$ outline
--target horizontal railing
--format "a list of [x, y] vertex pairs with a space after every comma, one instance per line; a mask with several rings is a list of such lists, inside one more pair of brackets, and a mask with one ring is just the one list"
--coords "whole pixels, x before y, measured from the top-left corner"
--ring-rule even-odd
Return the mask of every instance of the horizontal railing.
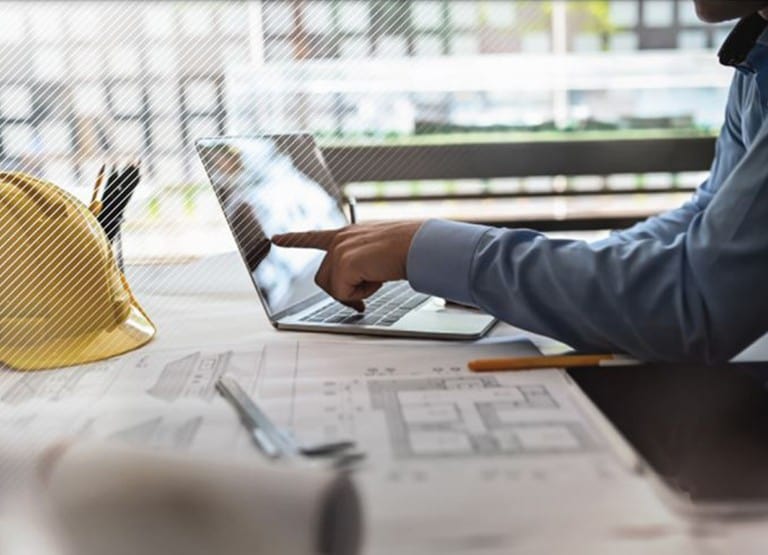
[[[502, 178], [606, 176], [621, 174], [674, 174], [709, 170], [715, 148], [715, 138], [707, 137], [667, 137], [647, 139], [589, 140], [477, 143], [410, 145], [331, 145], [322, 149], [334, 176], [341, 185], [353, 183], [452, 180], [489, 180]], [[497, 191], [490, 188], [451, 193], [387, 194], [382, 198], [358, 198], [359, 202], [385, 200], [389, 202], [424, 200], [556, 197], [575, 197], [635, 194], [639, 192], [654, 194], [687, 191], [693, 187], [663, 186], [639, 190], [634, 188], [611, 189], [607, 187], [585, 190], [573, 189], [544, 191], [506, 190]], [[573, 213], [566, 218], [550, 218], [527, 221], [528, 226], [543, 230], [574, 229], [597, 229], [630, 225], [646, 215], [625, 216], [620, 214], [583, 217]], [[509, 223], [500, 220], [493, 222], [503, 226]]]

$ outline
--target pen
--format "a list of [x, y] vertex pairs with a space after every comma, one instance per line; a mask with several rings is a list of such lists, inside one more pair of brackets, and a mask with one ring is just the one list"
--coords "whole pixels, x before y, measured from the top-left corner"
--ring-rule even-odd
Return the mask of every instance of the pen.
[[98, 217], [102, 209], [102, 204], [100, 198], [100, 190], [105, 176], [106, 164], [102, 164], [99, 171], [93, 188], [91, 201], [90, 205], [90, 209], [93, 214]]
[[606, 366], [639, 364], [636, 360], [622, 355], [606, 354], [587, 354], [585, 355], [562, 355], [540, 356], [472, 360], [468, 364], [469, 369], [474, 372], [509, 371], [518, 371], [549, 368], [564, 368], [590, 366]]

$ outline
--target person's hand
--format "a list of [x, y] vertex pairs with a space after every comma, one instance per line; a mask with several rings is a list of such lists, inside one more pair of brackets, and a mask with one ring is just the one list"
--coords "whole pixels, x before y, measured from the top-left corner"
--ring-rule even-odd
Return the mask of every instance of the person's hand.
[[359, 311], [364, 311], [364, 299], [376, 292], [384, 282], [406, 279], [406, 261], [413, 237], [421, 225], [420, 221], [352, 225], [340, 229], [280, 234], [271, 238], [276, 246], [319, 249], [327, 251], [315, 278], [316, 283], [330, 295], [339, 301]]

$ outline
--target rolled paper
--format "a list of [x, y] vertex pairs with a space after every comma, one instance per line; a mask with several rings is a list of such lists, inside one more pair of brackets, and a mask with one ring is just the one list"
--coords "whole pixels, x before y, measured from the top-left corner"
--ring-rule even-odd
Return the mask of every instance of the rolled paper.
[[295, 555], [306, 554], [353, 555], [359, 552], [362, 541], [362, 514], [357, 491], [349, 475], [328, 469], [295, 464], [210, 460], [109, 445], [73, 444], [62, 453], [48, 471], [47, 484], [53, 510], [74, 551], [80, 555], [153, 555], [268, 554]]

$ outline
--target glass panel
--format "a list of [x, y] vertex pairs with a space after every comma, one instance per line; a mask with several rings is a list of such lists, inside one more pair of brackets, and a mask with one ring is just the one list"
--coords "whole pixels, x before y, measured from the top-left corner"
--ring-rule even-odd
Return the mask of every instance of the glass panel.
[[62, 78], [66, 73], [66, 64], [63, 52], [60, 49], [48, 48], [37, 50], [34, 56], [34, 63], [37, 77], [46, 80], [56, 80]]
[[0, 90], [0, 107], [3, 117], [8, 118], [21, 119], [30, 117], [32, 113], [32, 96], [29, 88], [21, 86], [9, 86]]
[[456, 0], [448, 3], [450, 21], [453, 27], [460, 29], [470, 29], [476, 27], [480, 20], [480, 10], [479, 3], [475, 1], [460, 0]]
[[412, 4], [412, 16], [413, 25], [416, 29], [425, 30], [437, 30], [443, 25], [443, 17], [442, 2], [435, 0], [429, 1], [417, 1]]
[[189, 82], [185, 86], [185, 96], [187, 109], [192, 112], [207, 112], [215, 110], [217, 103], [217, 93], [215, 83], [201, 80], [194, 80]]
[[172, 35], [174, 28], [174, 10], [171, 4], [154, 3], [144, 8], [143, 28], [145, 33], [151, 37], [160, 39], [168, 37]]
[[697, 15], [694, 2], [687, 2], [678, 2], [678, 12], [681, 25], [690, 26], [700, 26], [702, 22], [700, 20]]
[[144, 130], [140, 121], [129, 121], [120, 121], [114, 122], [114, 126], [111, 138], [111, 145], [115, 152], [123, 155], [134, 156], [139, 155], [143, 149], [144, 143]]
[[63, 18], [62, 8], [55, 4], [44, 4], [35, 5], [31, 10], [29, 21], [32, 37], [41, 42], [58, 42], [64, 37]]
[[148, 61], [148, 69], [154, 73], [161, 76], [170, 75], [176, 73], [178, 66], [178, 59], [176, 51], [170, 47], [162, 46], [158, 46], [149, 50], [146, 54]]
[[213, 14], [209, 6], [189, 4], [183, 7], [180, 13], [181, 23], [181, 27], [184, 33], [191, 36], [199, 37], [208, 35], [211, 32], [213, 23]]
[[678, 48], [689, 50], [700, 49], [705, 49], [707, 46], [707, 33], [704, 31], [682, 31], [678, 36]]
[[106, 112], [106, 100], [103, 87], [99, 85], [84, 85], [74, 91], [74, 103], [76, 112], [82, 115], [97, 116]]
[[179, 98], [175, 82], [171, 81], [158, 81], [149, 87], [148, 92], [150, 108], [153, 115], [164, 115], [177, 112], [180, 108]]
[[208, 138], [220, 135], [217, 123], [215, 119], [210, 117], [197, 117], [193, 118], [190, 118], [188, 122], [189, 135], [191, 142], [201, 138]]
[[94, 9], [87, 5], [76, 5], [66, 10], [66, 18], [69, 30], [73, 37], [82, 40], [94, 40], [101, 32], [104, 26], [100, 11]]
[[75, 76], [86, 79], [93, 79], [101, 76], [104, 71], [104, 64], [102, 51], [90, 48], [79, 48], [72, 53], [72, 68]]
[[302, 11], [303, 23], [309, 31], [317, 33], [331, 33], [333, 25], [332, 8], [331, 3], [325, 2], [309, 2], [302, 5]]
[[611, 22], [618, 27], [633, 27], [637, 25], [639, 18], [639, 3], [635, 0], [610, 0], [609, 9], [609, 17]]
[[294, 23], [294, 9], [290, 2], [286, 1], [272, 1], [264, 3], [263, 14], [263, 22], [265, 30], [269, 33], [280, 34], [287, 34], [292, 31]]
[[355, 0], [338, 3], [339, 15], [341, 30], [349, 32], [363, 32], [367, 30], [369, 26], [369, 21], [370, 13], [369, 8], [370, 4], [366, 2]]
[[426, 36], [422, 35], [415, 39], [415, 51], [417, 55], [426, 56], [440, 56], [443, 52], [442, 41], [440, 38], [432, 36]]
[[509, 28], [514, 24], [516, 19], [515, 14], [515, 6], [510, 2], [485, 2], [484, 8], [485, 10], [486, 20], [491, 27], [502, 28]]
[[117, 114], [125, 116], [138, 116], [143, 110], [143, 103], [142, 90], [138, 85], [132, 84], [117, 84], [111, 88], [111, 97], [113, 108]]
[[42, 140], [43, 149], [47, 155], [53, 155], [60, 156], [70, 154], [72, 143], [71, 131], [69, 125], [63, 122], [49, 122], [41, 125], [40, 133]]
[[18, 157], [29, 156], [35, 154], [37, 150], [36, 145], [36, 135], [32, 126], [10, 124], [12, 125], [5, 125], [2, 130], [3, 148], [5, 156]]
[[671, 26], [674, 22], [674, 15], [676, 2], [672, 2], [668, 0], [648, 0], [644, 1], [643, 22], [647, 27], [666, 27]]
[[119, 47], [108, 53], [108, 66], [109, 70], [114, 76], [125, 77], [131, 77], [139, 75], [141, 70], [140, 54], [137, 47]]
[[376, 51], [378, 57], [404, 57], [407, 53], [407, 43], [404, 36], [386, 35], [378, 39]]
[[21, 42], [25, 35], [25, 20], [24, 15], [19, 9], [9, 9], [4, 7], [2, 17], [0, 17], [0, 43], [17, 43]]
[[182, 135], [180, 121], [176, 118], [162, 118], [164, 119], [155, 118], [152, 122], [152, 139], [154, 147], [163, 151], [177, 151], [182, 149]]
[[[151, 252], [175, 252], [183, 241], [157, 230], [160, 221], [183, 235], [193, 228], [212, 238], [226, 236], [215, 199], [199, 196], [206, 189], [191, 141], [194, 136], [307, 129], [320, 141], [347, 144], [443, 144], [449, 142], [519, 142], [715, 135], [722, 122], [723, 107], [732, 72], [719, 66], [714, 55], [734, 22], [709, 27], [697, 19], [691, 0], [598, 0], [592, 1], [476, 0], [271, 0], [259, 2], [134, 2], [117, 9], [113, 3], [77, 2], [4, 3], [0, 23], [0, 114], [4, 168], [25, 167], [68, 187], [89, 187], [101, 161], [122, 151], [146, 157], [146, 172], [130, 217], [132, 229], [141, 229]], [[535, 178], [362, 184], [368, 196], [515, 193], [597, 189], [600, 179]], [[656, 191], [668, 186], [689, 188], [698, 175], [610, 175], [603, 183], [606, 189]], [[561, 205], [556, 210], [593, 212], [617, 207], [618, 202], [608, 196]], [[491, 214], [526, 212], [513, 201], [475, 205]], [[233, 246], [202, 241], [189, 248], [208, 252]], [[536, 206], [552, 214], [554, 204], [548, 199]], [[402, 202], [390, 209], [393, 215], [403, 216]], [[417, 212], [436, 207], [419, 204], [409, 208]], [[221, 100], [213, 83], [224, 83]], [[149, 111], [144, 113], [142, 93], [147, 95]], [[664, 49], [637, 51], [655, 45]]]

